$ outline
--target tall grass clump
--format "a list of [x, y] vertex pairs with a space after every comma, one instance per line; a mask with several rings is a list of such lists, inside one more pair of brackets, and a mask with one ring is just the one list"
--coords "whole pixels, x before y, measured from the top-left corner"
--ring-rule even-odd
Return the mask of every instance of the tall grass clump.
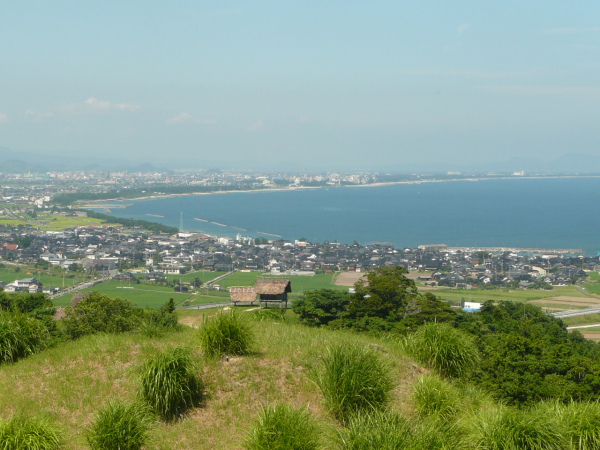
[[140, 449], [147, 443], [149, 436], [149, 431], [151, 422], [150, 413], [145, 405], [117, 403], [109, 403], [106, 407], [99, 411], [92, 426], [89, 429], [87, 435], [87, 442], [92, 450], [136, 450]]
[[176, 348], [158, 355], [146, 362], [142, 369], [140, 379], [141, 385], [139, 393], [142, 400], [163, 420], [170, 421], [176, 418], [189, 408], [199, 405], [202, 400], [204, 388], [202, 380], [198, 374], [198, 370], [189, 350], [182, 348]]
[[51, 450], [60, 448], [60, 441], [58, 431], [44, 420], [20, 416], [16, 416], [0, 424], [0, 449], [3, 450]]
[[254, 335], [251, 327], [249, 323], [237, 313], [232, 310], [231, 311], [223, 312], [210, 317], [205, 317], [203, 324], [199, 330], [199, 338], [201, 347], [207, 356], [242, 355], [249, 353], [254, 342]]
[[323, 393], [326, 405], [337, 419], [344, 423], [355, 413], [383, 409], [388, 401], [393, 385], [389, 368], [382, 360], [380, 356], [373, 348], [349, 343], [341, 343], [327, 348], [323, 357], [321, 369], [318, 374], [317, 383]]
[[562, 450], [566, 447], [562, 429], [552, 415], [539, 410], [520, 410], [512, 408], [502, 408], [497, 410], [481, 411], [473, 420], [473, 431], [470, 437], [471, 444], [477, 449], [488, 450]]
[[417, 380], [413, 388], [412, 398], [415, 404], [415, 409], [420, 417], [425, 417], [438, 416], [442, 418], [448, 418], [454, 416], [459, 411], [461, 399], [459, 394], [455, 387], [446, 381], [441, 379], [435, 375], [426, 375]]
[[250, 317], [254, 320], [258, 322], [271, 321], [275, 321], [279, 322], [287, 320], [286, 314], [286, 309], [280, 308], [275, 309], [273, 308], [262, 308], [252, 311]]
[[0, 363], [12, 362], [43, 350], [48, 346], [51, 337], [45, 325], [39, 320], [21, 313], [13, 313], [5, 312], [0, 314]]
[[[465, 438], [465, 429], [460, 426], [459, 422], [442, 418], [438, 416], [420, 421], [416, 426], [413, 432], [409, 445], [403, 448], [403, 450], [455, 450], [481, 448], [472, 446]], [[511, 450], [518, 450], [516, 448]]]
[[550, 414], [556, 415], [565, 436], [566, 444], [565, 449], [582, 450], [600, 449], [600, 403], [596, 402], [573, 402], [566, 404], [555, 403], [550, 408]]
[[409, 354], [426, 367], [436, 370], [440, 375], [450, 378], [460, 377], [468, 373], [476, 366], [480, 359], [480, 355], [475, 344], [473, 337], [464, 331], [454, 328], [448, 324], [427, 323], [419, 328], [415, 333], [407, 337], [404, 342], [404, 348]]
[[285, 404], [264, 407], [257, 421], [249, 432], [244, 447], [249, 450], [312, 450], [321, 448], [320, 444], [321, 434], [316, 421], [307, 410], [294, 408]]
[[410, 448], [412, 437], [411, 425], [406, 419], [395, 413], [380, 411], [374, 411], [370, 413], [363, 413], [354, 415], [348, 422], [346, 428], [339, 431], [337, 438], [337, 446], [343, 450], [369, 450], [373, 449], [384, 450], [388, 450], [405, 449]]

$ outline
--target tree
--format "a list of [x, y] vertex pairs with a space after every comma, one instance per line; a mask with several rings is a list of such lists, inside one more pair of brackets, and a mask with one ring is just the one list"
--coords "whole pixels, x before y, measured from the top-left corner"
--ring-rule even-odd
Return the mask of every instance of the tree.
[[355, 292], [348, 306], [348, 318], [357, 319], [363, 317], [376, 317], [390, 321], [396, 321], [402, 319], [404, 314], [404, 309], [408, 302], [419, 295], [414, 281], [405, 276], [408, 272], [405, 268], [395, 266], [376, 268], [367, 274], [367, 282], [362, 279], [355, 283]]
[[319, 326], [328, 324], [334, 320], [341, 318], [346, 311], [347, 307], [350, 302], [351, 297], [349, 293], [330, 289], [319, 289], [305, 292], [300, 298], [293, 303], [292, 310], [299, 315], [300, 321], [305, 324]]

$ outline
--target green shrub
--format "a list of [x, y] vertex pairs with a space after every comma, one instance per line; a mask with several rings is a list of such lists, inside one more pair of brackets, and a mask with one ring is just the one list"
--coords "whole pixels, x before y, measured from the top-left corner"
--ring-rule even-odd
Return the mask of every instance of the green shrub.
[[45, 421], [40, 419], [28, 418], [20, 416], [15, 416], [9, 420], [0, 424], [0, 450], [49, 450], [58, 449], [60, 445], [59, 435], [56, 429], [55, 429]]
[[428, 323], [420, 327], [416, 332], [405, 339], [404, 344], [406, 351], [419, 362], [430, 368], [435, 370], [444, 377], [460, 377], [470, 372], [476, 365], [480, 359], [479, 353], [472, 336], [447, 324]]
[[486, 450], [557, 450], [565, 448], [564, 438], [559, 425], [552, 415], [538, 410], [520, 410], [512, 408], [503, 408], [495, 410], [483, 411], [474, 417], [474, 430], [470, 437], [472, 445], [476, 448]]
[[0, 363], [5, 362], [13, 362], [19, 359], [38, 352], [46, 348], [49, 344], [51, 336], [43, 323], [35, 318], [19, 313], [0, 313]]
[[380, 411], [374, 411], [368, 414], [357, 414], [348, 421], [347, 428], [340, 430], [338, 436], [338, 445], [341, 450], [369, 450], [373, 449], [384, 450], [408, 449], [411, 441], [411, 427], [409, 422], [398, 414]]
[[199, 405], [202, 400], [204, 387], [189, 350], [182, 348], [177, 348], [158, 355], [147, 361], [143, 367], [140, 379], [141, 383], [140, 394], [143, 401], [163, 420], [170, 421], [175, 419], [189, 408]]
[[211, 356], [234, 355], [243, 355], [249, 353], [254, 341], [254, 336], [251, 328], [247, 321], [243, 319], [240, 315], [232, 311], [222, 312], [208, 318], [204, 317], [204, 322], [199, 331], [199, 336], [200, 344], [206, 355]]
[[139, 327], [143, 319], [143, 310], [134, 306], [127, 300], [116, 298], [111, 298], [104, 294], [95, 291], [86, 294], [85, 298], [74, 306], [66, 308], [66, 316], [63, 321], [67, 335], [73, 338], [78, 338], [85, 335], [97, 333], [115, 333], [131, 331]]
[[263, 408], [259, 418], [249, 433], [244, 447], [250, 450], [284, 449], [289, 450], [311, 450], [320, 448], [320, 432], [315, 420], [308, 411], [295, 409], [288, 405], [282, 404]]
[[338, 345], [328, 347], [325, 352], [322, 363], [322, 367], [317, 380], [318, 385], [323, 393], [326, 404], [337, 419], [345, 423], [355, 413], [363, 412], [381, 409], [386, 405], [393, 387], [389, 369], [374, 349], [356, 344], [343, 343]]
[[460, 397], [454, 386], [434, 375], [426, 375], [417, 380], [413, 388], [413, 392], [412, 396], [415, 403], [415, 408], [420, 417], [438, 416], [442, 418], [448, 418], [455, 415], [459, 409]]
[[99, 411], [93, 424], [88, 431], [87, 436], [88, 443], [93, 450], [134, 450], [141, 449], [146, 443], [148, 439], [150, 423], [149, 412], [145, 405], [133, 404], [129, 405], [116, 402], [118, 403], [109, 403], [106, 407]]

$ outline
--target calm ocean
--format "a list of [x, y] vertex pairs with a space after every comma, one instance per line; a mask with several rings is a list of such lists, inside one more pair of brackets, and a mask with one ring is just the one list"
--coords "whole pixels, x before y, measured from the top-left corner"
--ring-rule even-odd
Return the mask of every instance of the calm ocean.
[[111, 215], [154, 221], [178, 227], [183, 213], [183, 230], [200, 230], [209, 234], [234, 237], [238, 233], [248, 236], [262, 236], [268, 238], [278, 235], [291, 240], [303, 237], [315, 242], [332, 241], [351, 243], [355, 240], [363, 244], [375, 242], [390, 242], [399, 248], [438, 243], [453, 246], [495, 246], [584, 249], [587, 255], [594, 256], [600, 249], [600, 210], [599, 206], [600, 178], [549, 178], [445, 182], [378, 186], [197, 195], [120, 202], [129, 206], [123, 209], [111, 208]]

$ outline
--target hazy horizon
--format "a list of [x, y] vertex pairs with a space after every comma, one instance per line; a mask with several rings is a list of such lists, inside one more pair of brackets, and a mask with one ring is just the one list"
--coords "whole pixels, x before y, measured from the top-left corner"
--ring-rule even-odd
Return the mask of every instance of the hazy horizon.
[[4, 40], [0, 70], [0, 152], [149, 163], [155, 166], [240, 168], [361, 170], [466, 170], [504, 165], [506, 170], [534, 170], [534, 166], [564, 168], [573, 152], [578, 155], [569, 170], [600, 171], [598, 113], [600, 94], [600, 28], [596, 25], [600, 4], [587, 0], [569, 4], [534, 1], [526, 3], [436, 2], [252, 2], [145, 2], [125, 0], [120, 3], [35, 0], [0, 4], [0, 32]]

